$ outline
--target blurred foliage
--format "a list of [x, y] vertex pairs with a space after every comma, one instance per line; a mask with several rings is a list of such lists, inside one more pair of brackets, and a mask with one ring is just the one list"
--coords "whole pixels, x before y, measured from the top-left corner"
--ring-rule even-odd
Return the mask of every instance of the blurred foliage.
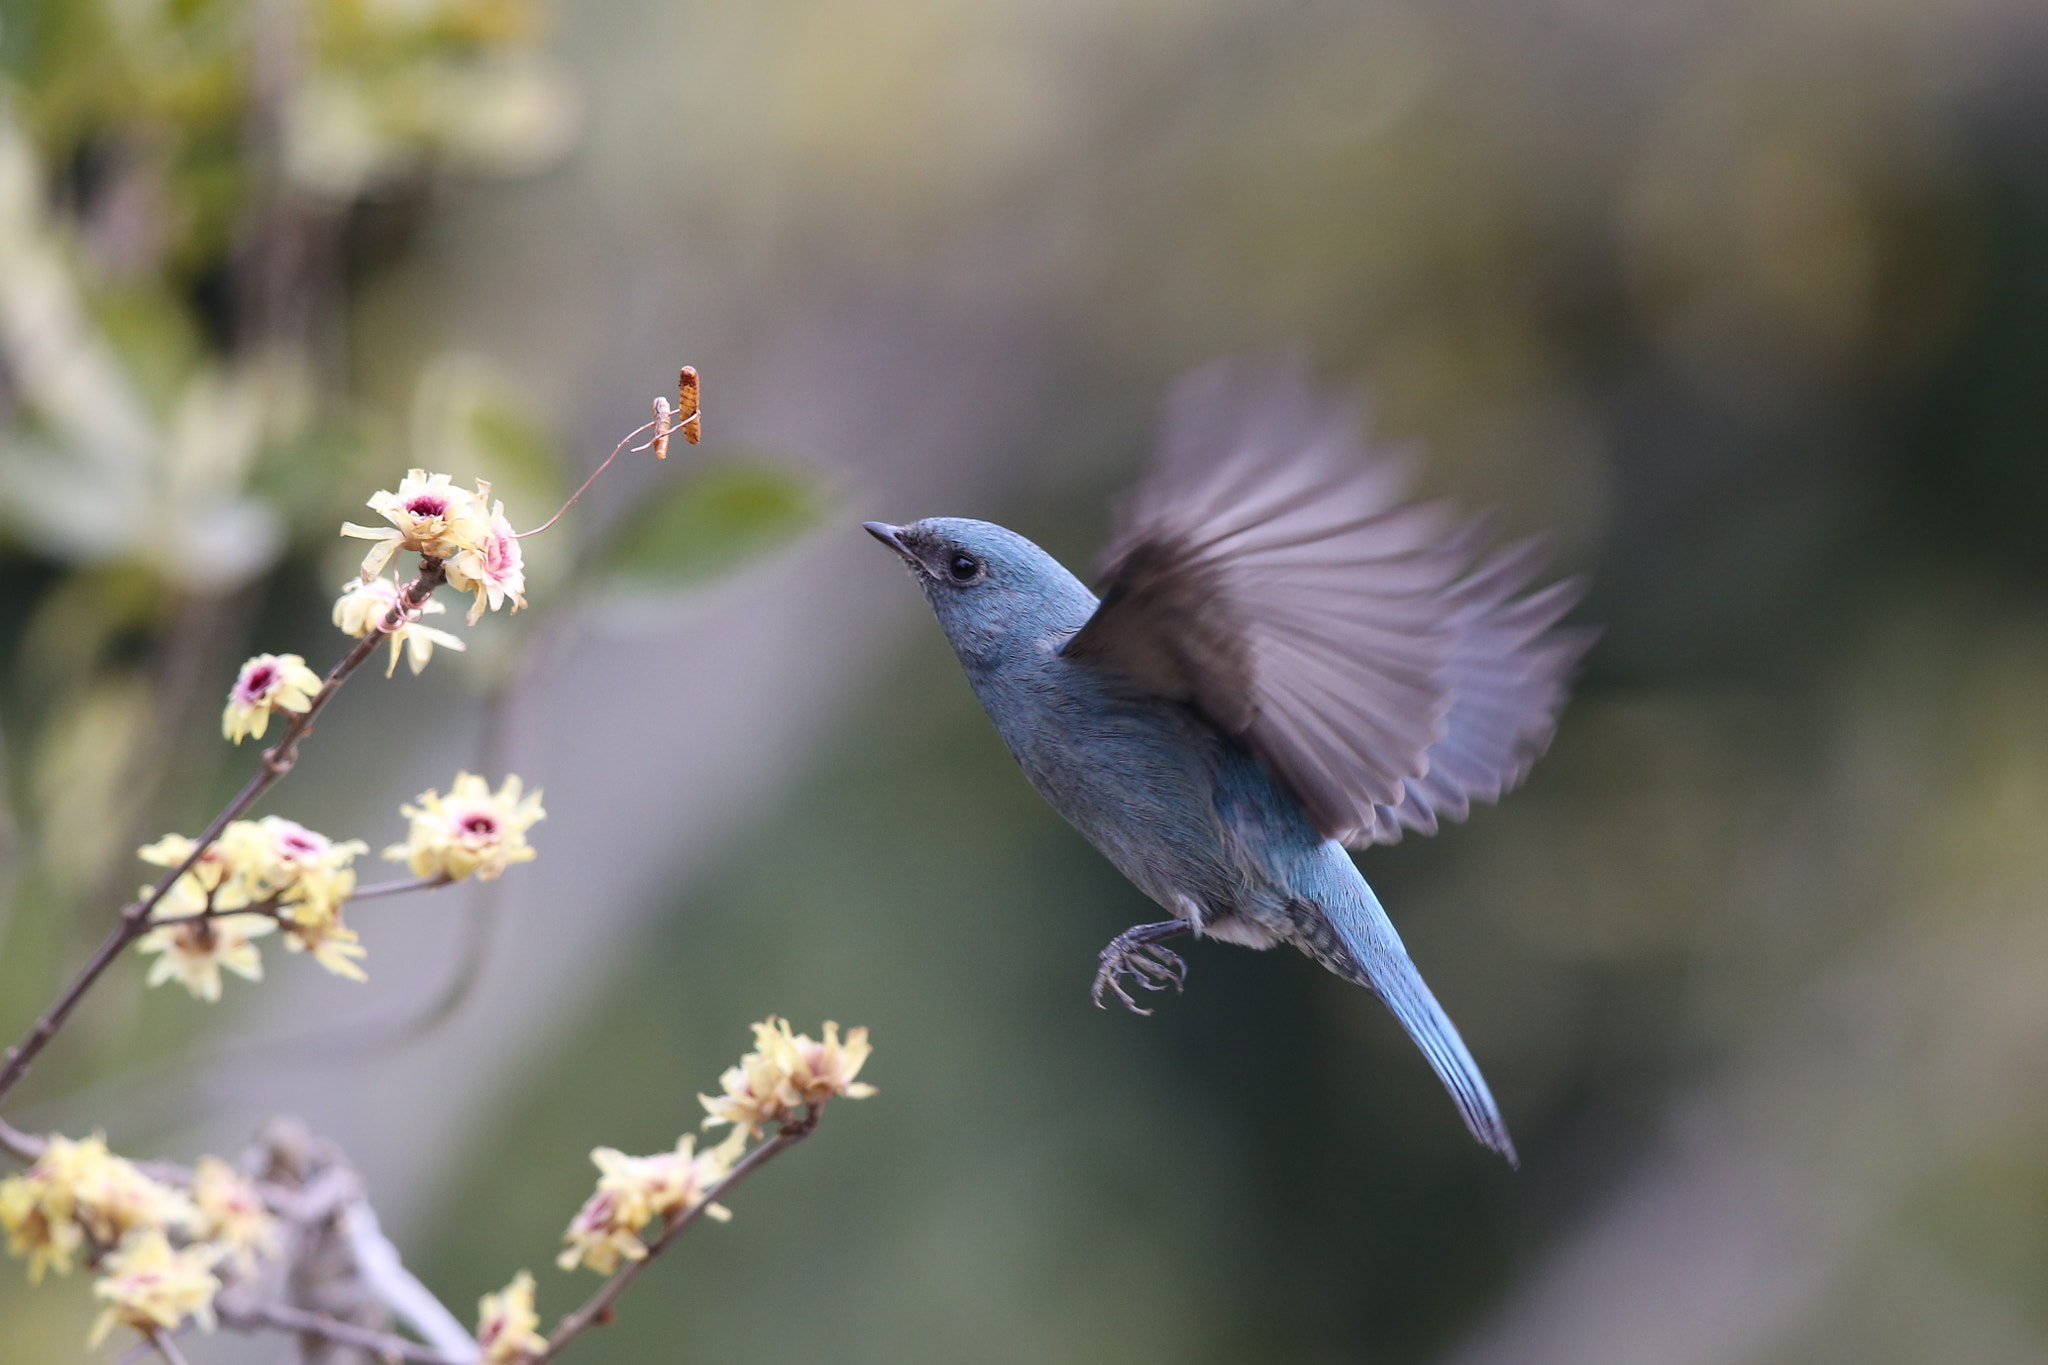
[[677, 475], [673, 487], [640, 504], [609, 529], [603, 549], [604, 570], [615, 585], [630, 591], [676, 588], [727, 570], [809, 526], [816, 518], [824, 498], [812, 479], [763, 463], [701, 464]]

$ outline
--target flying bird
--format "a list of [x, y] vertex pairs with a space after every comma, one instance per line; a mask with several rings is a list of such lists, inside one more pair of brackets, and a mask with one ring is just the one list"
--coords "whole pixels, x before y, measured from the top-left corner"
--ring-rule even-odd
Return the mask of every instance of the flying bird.
[[1221, 361], [1183, 378], [1168, 401], [1156, 462], [1121, 506], [1116, 535], [1099, 562], [1100, 599], [1040, 547], [997, 524], [946, 517], [864, 528], [902, 557], [923, 591], [980, 701], [1034, 788], [1170, 917], [1121, 932], [1101, 952], [1092, 992], [1147, 1014], [1130, 991], [1184, 987], [1186, 963], [1163, 942], [1186, 933], [1260, 949], [1288, 943], [1381, 999], [1421, 1048], [1477, 1141], [1516, 1164], [1515, 1147], [1479, 1069], [1347, 851], [1434, 830], [1516, 786], [1549, 743], [1574, 670], [1595, 632], [1556, 624], [1583, 592], [1576, 579], [1533, 590], [1542, 554], [1533, 540], [1489, 553], [1486, 525], [1439, 502], [1404, 502], [1410, 461], [1365, 443], [1359, 403], [1318, 394], [1294, 360]]

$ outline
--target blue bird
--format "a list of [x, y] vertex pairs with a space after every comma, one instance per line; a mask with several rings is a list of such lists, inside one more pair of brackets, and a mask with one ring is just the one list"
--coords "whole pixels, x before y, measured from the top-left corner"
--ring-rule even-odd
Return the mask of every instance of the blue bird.
[[864, 527], [906, 561], [1000, 736], [1038, 792], [1171, 918], [1120, 933], [1102, 950], [1092, 993], [1146, 1014], [1126, 987], [1182, 989], [1187, 967], [1162, 941], [1187, 933], [1258, 949], [1288, 943], [1383, 1000], [1424, 1053], [1477, 1141], [1516, 1164], [1515, 1148], [1484, 1078], [1347, 851], [1423, 833], [1516, 785], [1548, 744], [1573, 671], [1594, 632], [1557, 627], [1582, 590], [1572, 579], [1527, 593], [1541, 565], [1533, 541], [1484, 555], [1485, 526], [1438, 503], [1402, 503], [1408, 462], [1364, 445], [1357, 406], [1319, 397], [1293, 362], [1220, 362], [1181, 380], [1167, 406], [1158, 459], [1121, 508], [1117, 534], [1100, 561], [1101, 600], [1035, 543], [990, 522], [941, 517]]

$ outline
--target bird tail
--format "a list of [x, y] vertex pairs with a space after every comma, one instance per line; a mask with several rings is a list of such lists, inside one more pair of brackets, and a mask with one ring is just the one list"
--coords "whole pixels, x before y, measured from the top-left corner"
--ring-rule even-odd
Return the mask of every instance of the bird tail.
[[[1475, 1139], [1518, 1168], [1518, 1154], [1488, 1086], [1456, 1028], [1427, 986], [1374, 893], [1347, 857], [1337, 850], [1351, 876], [1308, 910], [1307, 918], [1316, 923], [1301, 945], [1335, 971], [1372, 991], [1393, 1013], [1429, 1061]], [[1315, 931], [1327, 928], [1328, 937]]]

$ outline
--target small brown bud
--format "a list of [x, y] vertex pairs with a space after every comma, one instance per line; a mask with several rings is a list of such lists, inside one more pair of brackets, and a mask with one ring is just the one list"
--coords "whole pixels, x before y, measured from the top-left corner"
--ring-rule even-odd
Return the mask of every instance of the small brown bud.
[[701, 434], [698, 373], [693, 366], [683, 366], [679, 374], [679, 396], [676, 414], [681, 432], [688, 443], [693, 445], [699, 442]]
[[667, 399], [658, 395], [653, 401], [653, 405], [656, 427], [652, 448], [657, 459], [665, 459], [667, 452], [672, 429], [671, 424], [672, 412]]

